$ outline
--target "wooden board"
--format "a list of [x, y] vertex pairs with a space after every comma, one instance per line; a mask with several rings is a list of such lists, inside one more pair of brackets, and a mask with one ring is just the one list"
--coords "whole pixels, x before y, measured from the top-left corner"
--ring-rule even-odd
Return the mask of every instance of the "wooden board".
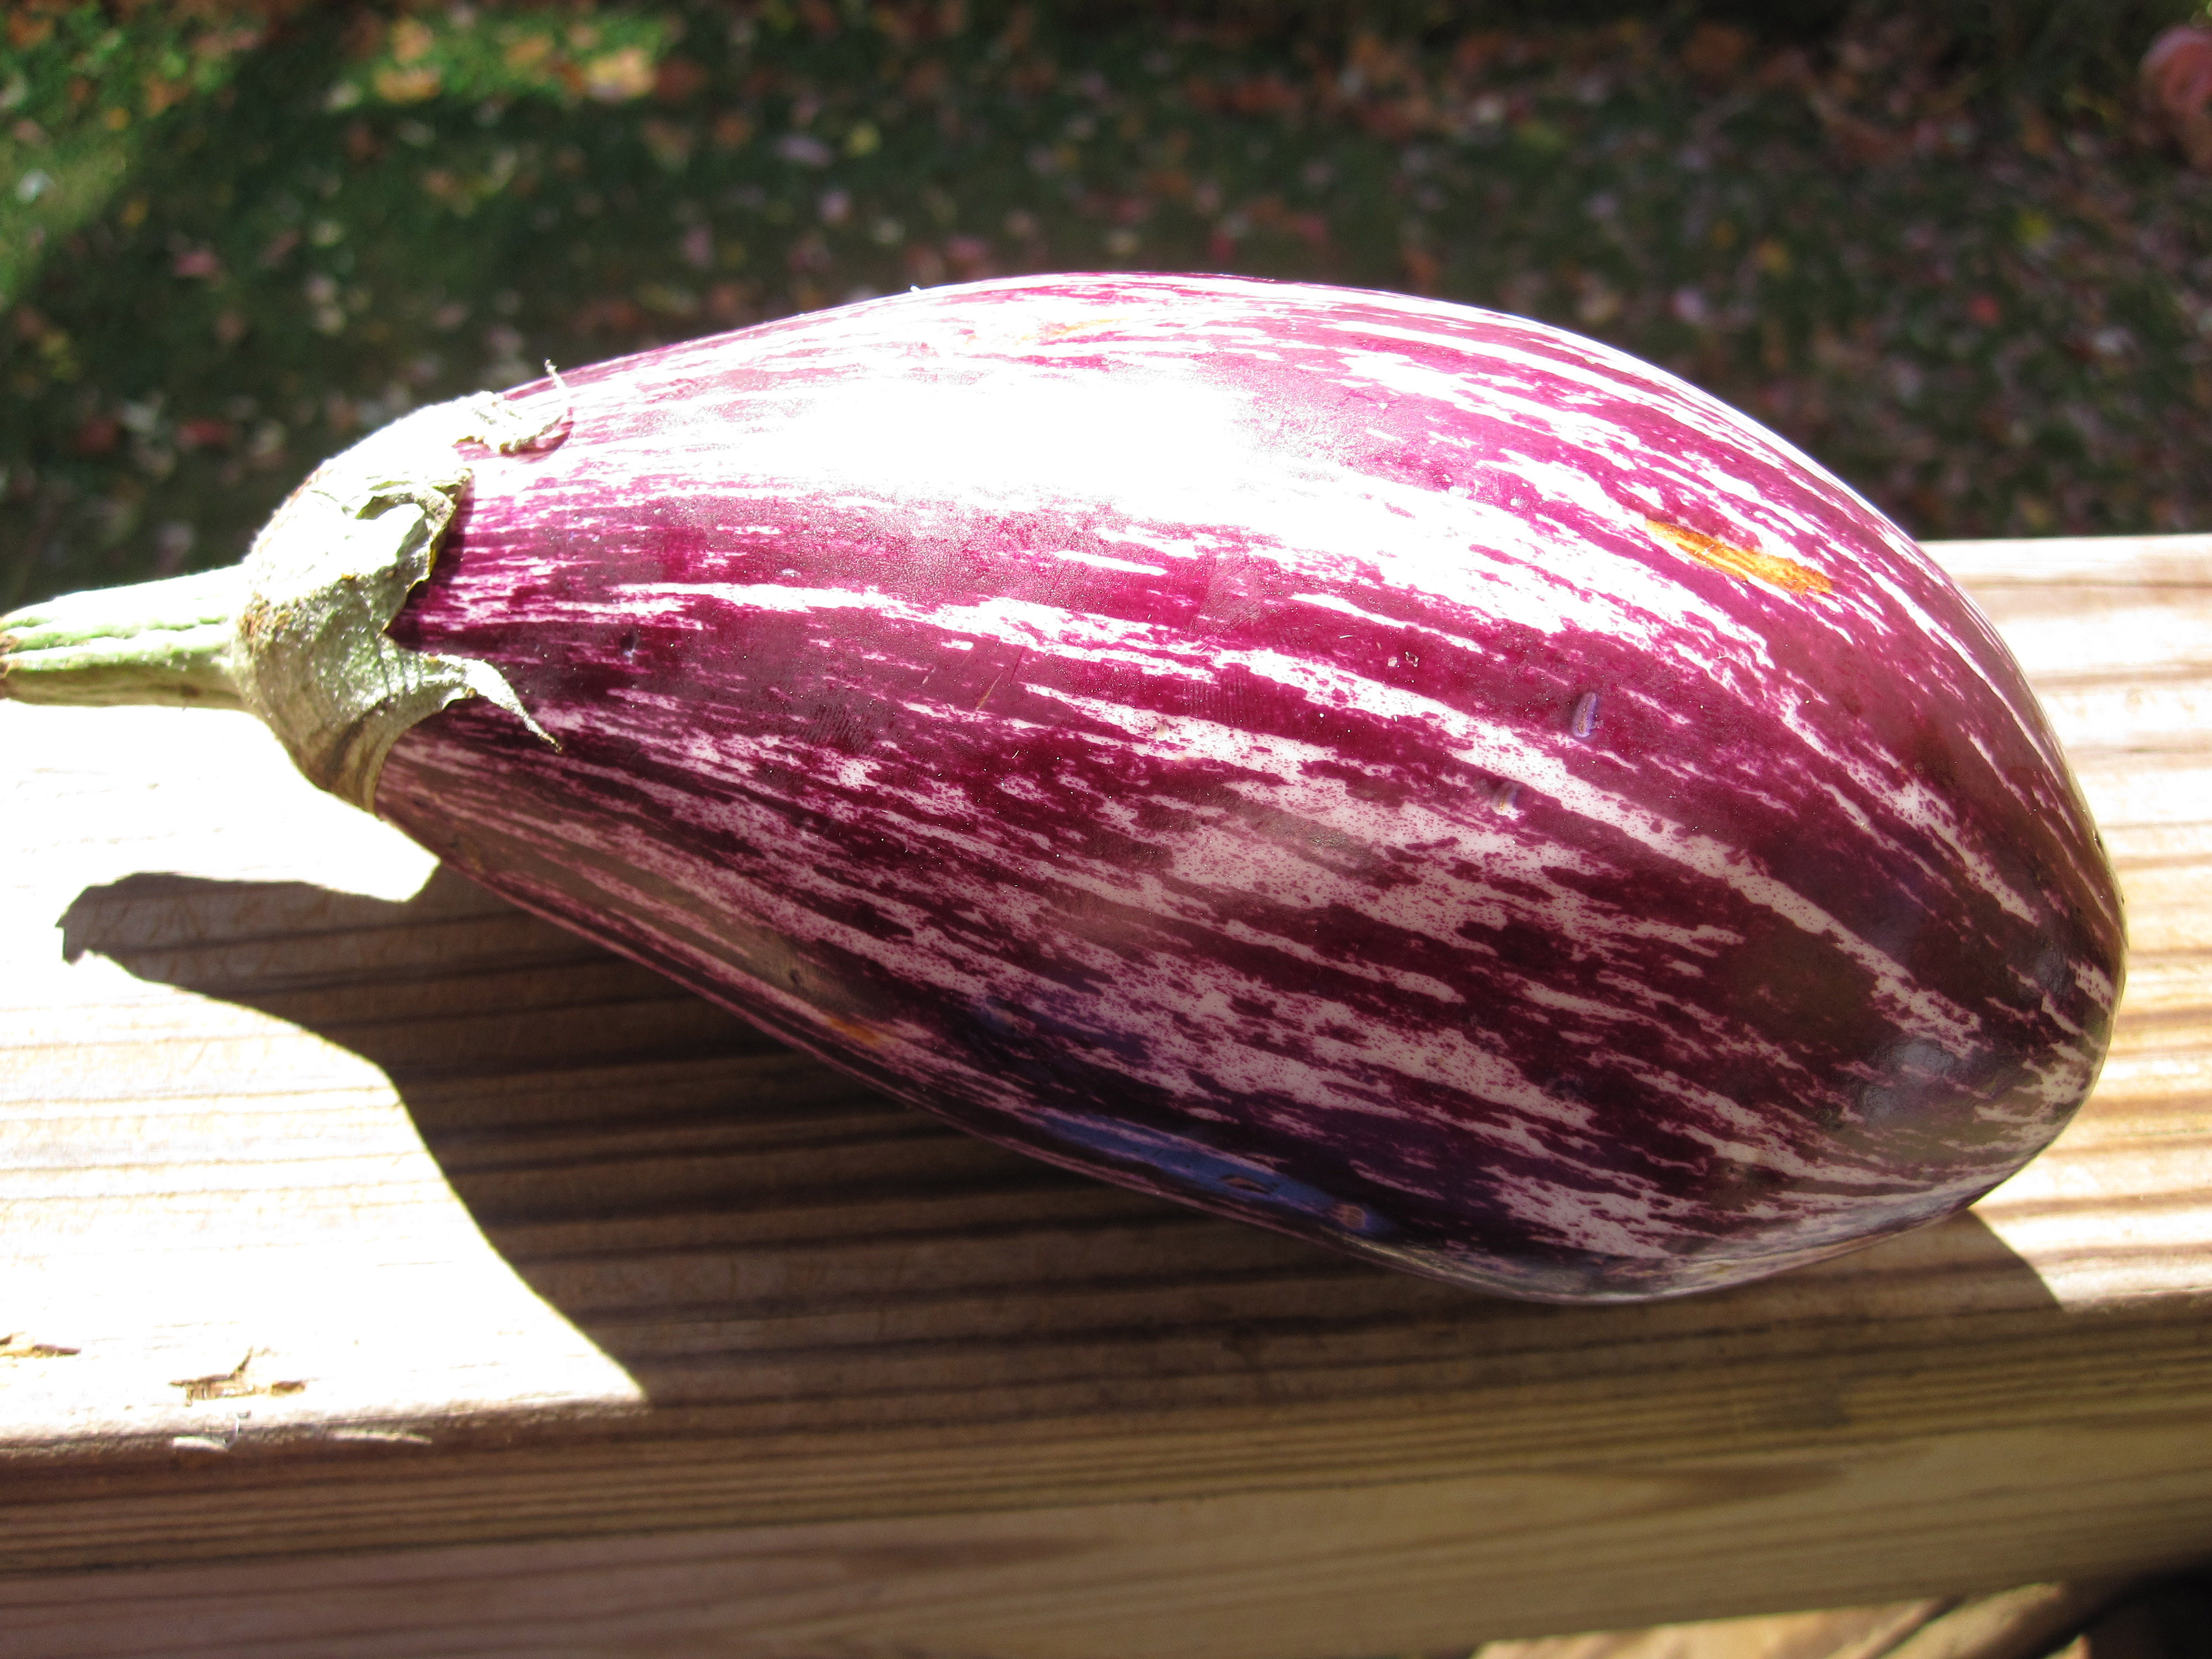
[[2072, 755], [2125, 884], [2135, 952], [2115, 1049], [2091, 1106], [2047, 1156], [1954, 1223], [1760, 1286], [1653, 1307], [1574, 1310], [1488, 1301], [1044, 1169], [884, 1103], [658, 980], [485, 896], [371, 820], [315, 794], [245, 717], [200, 711], [0, 708], [0, 1625], [57, 1654], [143, 1653], [148, 1628], [211, 1632], [167, 1653], [703, 1653], [1320, 1659], [1775, 1609], [1887, 1601], [2166, 1565], [2212, 1551], [2212, 537], [1939, 548], [2015, 645]]

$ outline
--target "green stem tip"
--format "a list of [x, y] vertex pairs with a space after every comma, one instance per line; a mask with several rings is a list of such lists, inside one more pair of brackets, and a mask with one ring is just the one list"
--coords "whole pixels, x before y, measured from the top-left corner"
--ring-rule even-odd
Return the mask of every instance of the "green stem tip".
[[248, 596], [242, 570], [234, 568], [131, 586], [70, 594], [0, 617], [0, 697], [31, 703], [88, 706], [152, 704], [236, 708], [244, 707], [231, 664], [236, 619]]

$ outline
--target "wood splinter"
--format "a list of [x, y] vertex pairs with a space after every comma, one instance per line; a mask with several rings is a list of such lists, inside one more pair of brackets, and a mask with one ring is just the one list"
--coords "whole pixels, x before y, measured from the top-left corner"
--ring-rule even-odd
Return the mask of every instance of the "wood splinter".
[[308, 1384], [303, 1380], [281, 1380], [264, 1383], [248, 1381], [247, 1371], [262, 1351], [250, 1349], [234, 1369], [227, 1373], [173, 1380], [171, 1385], [184, 1389], [186, 1404], [198, 1403], [214, 1400], [262, 1395], [278, 1396], [303, 1393]]

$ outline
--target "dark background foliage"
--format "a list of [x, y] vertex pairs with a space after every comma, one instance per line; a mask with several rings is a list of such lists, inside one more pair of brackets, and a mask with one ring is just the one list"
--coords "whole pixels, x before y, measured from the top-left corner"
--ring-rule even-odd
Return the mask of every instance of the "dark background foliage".
[[447, 5], [35, 4], [9, 9], [0, 58], [0, 608], [64, 589], [233, 561], [280, 495], [320, 458], [415, 404], [676, 338], [910, 286], [1047, 269], [1201, 269], [1428, 292], [1543, 317], [1668, 365], [1777, 427], [1926, 538], [2212, 527], [2212, 180], [2189, 172], [2133, 99], [2133, 69], [2154, 33], [2192, 9], [2157, 0], [1928, 0], [1919, 4], [1373, 0], [755, 0], [750, 3]]

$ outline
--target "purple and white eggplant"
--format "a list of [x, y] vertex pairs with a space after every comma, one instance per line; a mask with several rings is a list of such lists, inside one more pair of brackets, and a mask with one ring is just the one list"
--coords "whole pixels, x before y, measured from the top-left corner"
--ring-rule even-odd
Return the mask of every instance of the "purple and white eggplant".
[[419, 412], [324, 467], [276, 520], [240, 573], [62, 601], [11, 617], [3, 690], [31, 700], [242, 702], [272, 720], [305, 769], [518, 902], [649, 963], [890, 1094], [1052, 1162], [1487, 1291], [1564, 1302], [1657, 1297], [1743, 1281], [1948, 1215], [2014, 1171], [2064, 1125], [2098, 1072], [2122, 975], [2123, 921], [2098, 836], [2029, 689], [1990, 625], [1908, 538], [1802, 455], [1705, 395], [1612, 349], [1531, 322], [1430, 301], [1214, 277], [1048, 276], [911, 294], [645, 353], [510, 394]]

